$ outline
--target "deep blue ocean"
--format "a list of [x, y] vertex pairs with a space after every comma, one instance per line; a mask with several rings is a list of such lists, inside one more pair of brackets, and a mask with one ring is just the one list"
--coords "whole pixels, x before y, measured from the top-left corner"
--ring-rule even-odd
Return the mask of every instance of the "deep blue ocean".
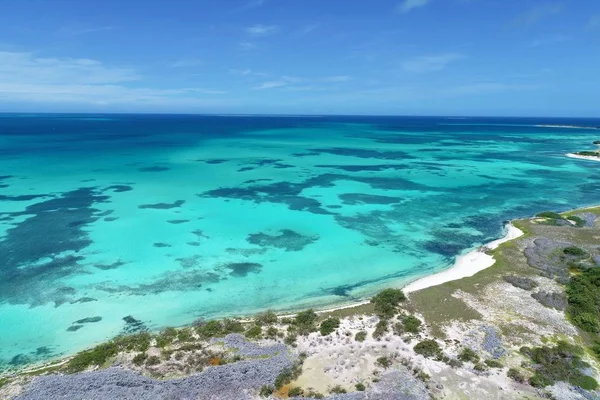
[[599, 119], [395, 117], [311, 117], [158, 115], [0, 114], [0, 369], [20, 366], [74, 352], [121, 333], [189, 324], [200, 318], [247, 315], [266, 309], [285, 310], [354, 302], [386, 286], [399, 286], [450, 266], [456, 256], [502, 235], [503, 222], [547, 210], [563, 210], [600, 203], [600, 162], [565, 158], [566, 153], [594, 148], [593, 141], [600, 139], [600, 130], [544, 127], [540, 125], [600, 126]]

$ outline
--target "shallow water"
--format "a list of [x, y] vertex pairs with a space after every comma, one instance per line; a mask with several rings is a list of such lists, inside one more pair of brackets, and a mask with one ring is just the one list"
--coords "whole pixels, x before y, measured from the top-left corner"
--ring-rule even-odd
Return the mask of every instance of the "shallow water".
[[280, 310], [354, 301], [390, 284], [399, 285], [450, 266], [456, 255], [500, 236], [504, 220], [531, 215], [544, 209], [561, 210], [597, 203], [600, 163], [565, 158], [567, 152], [591, 148], [600, 131], [539, 127], [535, 124], [600, 125], [599, 120], [524, 119], [465, 119], [460, 124], [444, 118], [356, 117], [264, 117], [135, 115], [7, 115], [0, 116], [0, 362], [2, 368], [30, 363], [76, 351], [120, 333], [190, 323], [196, 319], [249, 314], [269, 308]]

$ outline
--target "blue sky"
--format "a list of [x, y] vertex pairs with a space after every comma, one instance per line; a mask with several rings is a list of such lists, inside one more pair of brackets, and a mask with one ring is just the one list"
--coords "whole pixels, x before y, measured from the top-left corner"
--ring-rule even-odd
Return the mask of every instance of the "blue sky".
[[256, 113], [329, 114], [600, 116], [600, 0], [170, 0], [0, 0], [0, 111]]

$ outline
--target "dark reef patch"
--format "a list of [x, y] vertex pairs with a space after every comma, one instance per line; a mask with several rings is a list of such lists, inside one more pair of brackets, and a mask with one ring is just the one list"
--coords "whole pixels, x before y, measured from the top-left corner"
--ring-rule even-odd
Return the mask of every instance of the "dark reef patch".
[[204, 162], [207, 164], [221, 164], [226, 162], [230, 160], [224, 159], [209, 159], [207, 160], [195, 160], [199, 162]]
[[141, 332], [145, 332], [149, 330], [146, 325], [140, 320], [135, 319], [133, 316], [130, 315], [122, 318], [125, 323], [125, 326], [122, 331], [122, 334], [129, 335]]
[[181, 224], [189, 222], [189, 220], [168, 220], [167, 222], [171, 224]]
[[185, 202], [185, 200], [178, 200], [173, 203], [163, 203], [151, 204], [139, 205], [138, 208], [143, 209], [169, 209], [178, 208], [182, 206]]
[[76, 300], [70, 302], [72, 303], [70, 304], [83, 303], [98, 301], [97, 299], [89, 297], [82, 297]]
[[153, 247], [160, 248], [164, 248], [173, 247], [170, 244], [159, 242], [153, 244]]
[[152, 167], [147, 167], [139, 168], [138, 171], [143, 172], [161, 172], [170, 170], [170, 168], [169, 167], [159, 166], [150, 166]]
[[83, 325], [70, 325], [66, 330], [66, 331], [71, 332], [75, 332], [84, 327]]
[[197, 195], [204, 198], [217, 198], [236, 199], [261, 203], [273, 203], [286, 204], [290, 210], [307, 211], [315, 214], [334, 215], [334, 213], [324, 209], [319, 201], [300, 195], [304, 190], [310, 188], [329, 188], [334, 187], [336, 182], [344, 180], [369, 184], [373, 189], [394, 190], [434, 190], [434, 189], [402, 178], [392, 177], [379, 177], [373, 176], [367, 177], [337, 174], [322, 174], [297, 183], [283, 181], [261, 185], [251, 185], [247, 187], [241, 187], [221, 188], [208, 191]]
[[109, 264], [94, 264], [94, 267], [103, 270], [113, 270], [118, 268], [126, 264], [128, 264], [127, 263], [121, 260], [119, 260]]
[[99, 210], [93, 208], [93, 204], [107, 202], [109, 197], [98, 193], [94, 188], [82, 188], [64, 193], [60, 196], [30, 205], [23, 212], [1, 213], [0, 216], [24, 216], [28, 218], [7, 230], [0, 243], [0, 302], [8, 302], [12, 304], [26, 304], [32, 307], [53, 302], [57, 306], [73, 300], [74, 290], [68, 293], [61, 289], [60, 280], [74, 275], [85, 273], [84, 267], [80, 263], [84, 257], [76, 255], [92, 243], [85, 228], [98, 219]]
[[248, 257], [256, 255], [260, 255], [265, 254], [267, 250], [265, 248], [255, 249], [233, 248], [226, 248], [228, 249], [224, 250], [230, 254], [239, 255], [246, 257]]
[[483, 243], [484, 239], [485, 239], [483, 235], [470, 234], [456, 230], [444, 229], [436, 229], [431, 232], [434, 238], [422, 244], [422, 248], [430, 252], [439, 254], [447, 258], [451, 258], [457, 255], [462, 251], [470, 247], [476, 243]]
[[191, 233], [199, 238], [203, 238], [207, 239], [209, 238], [202, 230], [198, 229], [191, 232]]
[[319, 239], [319, 235], [310, 236], [306, 236], [289, 229], [284, 229], [279, 231], [279, 234], [271, 235], [264, 233], [259, 233], [249, 234], [246, 240], [251, 244], [263, 247], [271, 247], [283, 249], [286, 251], [301, 251], [308, 245], [313, 243]]
[[106, 190], [109, 190], [115, 192], [125, 192], [132, 191], [133, 189], [131, 186], [127, 185], [113, 185], [106, 188]]
[[193, 255], [193, 256], [181, 258], [177, 258], [176, 261], [179, 262], [180, 266], [183, 268], [193, 268], [198, 267], [200, 266], [200, 262], [201, 256], [199, 255]]
[[411, 167], [407, 165], [397, 164], [384, 164], [382, 165], [317, 165], [314, 167], [321, 168], [325, 168], [336, 169], [351, 172], [355, 172], [372, 171], [376, 172], [390, 169], [395, 170], [399, 170], [410, 169]]
[[244, 172], [256, 169], [255, 167], [242, 167], [237, 170], [237, 172]]
[[403, 151], [383, 151], [355, 148], [347, 148], [340, 147], [336, 148], [326, 148], [314, 149], [315, 152], [337, 155], [344, 156], [349, 156], [361, 158], [370, 158], [390, 160], [417, 159], [415, 157]]
[[394, 204], [398, 203], [402, 201], [402, 199], [395, 197], [376, 195], [365, 194], [357, 193], [348, 193], [346, 194], [341, 194], [338, 196], [343, 203], [347, 205], [374, 204], [381, 205]]
[[232, 271], [228, 274], [235, 277], [246, 277], [249, 273], [253, 273], [258, 274], [262, 269], [262, 265], [258, 263], [243, 262], [241, 263], [229, 263], [224, 266]]
[[103, 317], [97, 316], [93, 317], [89, 317], [78, 320], [74, 322], [73, 321], [73, 325], [79, 325], [89, 323], [94, 323], [99, 322], [103, 319], [101, 318]]
[[22, 195], [14, 196], [4, 195], [0, 195], [0, 201], [29, 201], [33, 200], [37, 198], [47, 197], [51, 197], [51, 195], [45, 195], [37, 194], [35, 195]]
[[120, 218], [118, 217], [108, 217], [104, 218], [104, 221], [108, 222], [112, 222], [117, 220]]
[[190, 245], [191, 246], [197, 247], [201, 245], [201, 243], [199, 242], [187, 242], [186, 244]]
[[109, 293], [139, 296], [150, 294], [154, 295], [166, 292], [183, 292], [200, 290], [203, 284], [220, 282], [221, 278], [217, 273], [204, 270], [194, 269], [188, 269], [183, 271], [171, 271], [163, 273], [159, 277], [152, 281], [134, 286], [126, 285], [116, 285], [111, 282], [100, 283], [94, 286], [95, 289]]

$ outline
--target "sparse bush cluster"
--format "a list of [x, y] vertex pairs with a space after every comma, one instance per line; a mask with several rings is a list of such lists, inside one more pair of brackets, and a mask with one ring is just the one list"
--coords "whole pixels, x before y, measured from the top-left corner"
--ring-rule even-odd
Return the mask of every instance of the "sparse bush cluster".
[[567, 285], [566, 291], [568, 304], [567, 308], [567, 312], [574, 325], [587, 332], [596, 333], [600, 332], [600, 269], [588, 269], [572, 277]]
[[321, 335], [325, 336], [330, 334], [334, 332], [340, 325], [340, 319], [338, 318], [328, 318], [328, 319], [322, 322], [320, 326], [320, 331]]
[[469, 348], [465, 348], [459, 353], [458, 358], [459, 360], [465, 362], [471, 362], [475, 364], [479, 362], [480, 358], [477, 354], [476, 352]]
[[558, 381], [568, 382], [585, 390], [595, 390], [598, 386], [597, 381], [593, 378], [584, 374], [582, 370], [591, 367], [580, 359], [585, 351], [580, 347], [569, 344], [563, 341], [559, 341], [555, 347], [548, 347], [546, 346], [534, 348], [524, 347], [520, 350], [522, 354], [530, 358], [533, 364], [534, 373], [529, 382], [532, 386], [542, 388], [553, 384]]
[[375, 311], [380, 317], [385, 318], [391, 318], [397, 313], [398, 309], [400, 303], [406, 300], [406, 297], [402, 291], [397, 289], [385, 289], [372, 298], [371, 302], [374, 306]]
[[361, 342], [365, 341], [367, 336], [367, 332], [363, 331], [360, 331], [356, 333], [355, 338], [356, 341]]
[[417, 343], [414, 347], [414, 351], [418, 354], [422, 355], [427, 358], [440, 358], [442, 355], [442, 351], [439, 345], [435, 340], [431, 339], [427, 339]]

